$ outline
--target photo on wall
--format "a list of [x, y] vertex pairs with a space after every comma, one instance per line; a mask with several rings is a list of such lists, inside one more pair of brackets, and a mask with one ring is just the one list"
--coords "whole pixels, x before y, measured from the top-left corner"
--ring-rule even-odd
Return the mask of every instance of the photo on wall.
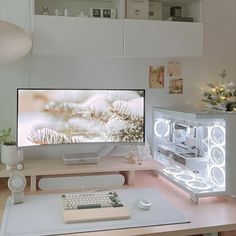
[[167, 64], [167, 75], [171, 78], [178, 78], [178, 79], [182, 78], [182, 62], [180, 61], [169, 61]]
[[149, 88], [164, 88], [164, 66], [149, 66]]
[[170, 79], [169, 88], [169, 94], [183, 94], [183, 80], [182, 78], [180, 79]]

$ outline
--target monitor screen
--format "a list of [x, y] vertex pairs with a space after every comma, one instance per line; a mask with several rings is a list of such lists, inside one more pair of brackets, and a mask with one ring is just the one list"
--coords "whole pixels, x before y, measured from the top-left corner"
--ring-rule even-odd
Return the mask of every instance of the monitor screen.
[[17, 89], [17, 146], [22, 147], [38, 145], [57, 144], [95, 143], [123, 143], [127, 144], [134, 143], [136, 144], [145, 142], [145, 123], [144, 119], [145, 109], [145, 90], [141, 89], [105, 89], [101, 90], [87, 89]]

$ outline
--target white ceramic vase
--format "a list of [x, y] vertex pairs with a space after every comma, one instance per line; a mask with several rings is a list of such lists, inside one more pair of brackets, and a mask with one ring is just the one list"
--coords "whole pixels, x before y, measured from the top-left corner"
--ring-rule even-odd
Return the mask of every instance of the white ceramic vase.
[[2, 145], [1, 156], [1, 162], [6, 165], [10, 165], [13, 166], [18, 164], [19, 163], [23, 162], [24, 159], [23, 150], [18, 150], [16, 146], [14, 145]]

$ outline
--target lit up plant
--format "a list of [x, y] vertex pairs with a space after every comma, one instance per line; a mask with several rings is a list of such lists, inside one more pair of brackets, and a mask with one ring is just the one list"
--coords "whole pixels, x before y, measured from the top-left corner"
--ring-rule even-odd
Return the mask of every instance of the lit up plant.
[[205, 92], [204, 93], [204, 97], [203, 101], [205, 102], [209, 109], [214, 110], [236, 112], [236, 87], [234, 83], [232, 82], [226, 81], [225, 78], [228, 75], [224, 69], [219, 75], [221, 78], [221, 82], [215, 85], [213, 84], [208, 84], [206, 85], [210, 88]]

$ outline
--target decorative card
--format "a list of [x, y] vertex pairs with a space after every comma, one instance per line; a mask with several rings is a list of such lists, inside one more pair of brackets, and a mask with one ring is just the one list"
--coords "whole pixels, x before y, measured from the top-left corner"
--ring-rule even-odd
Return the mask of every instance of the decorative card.
[[182, 78], [180, 79], [170, 79], [169, 88], [169, 94], [183, 94], [183, 80]]
[[170, 78], [178, 78], [178, 79], [182, 78], [182, 62], [180, 61], [169, 61], [167, 65], [167, 73]]
[[149, 88], [164, 88], [164, 66], [149, 66]]

